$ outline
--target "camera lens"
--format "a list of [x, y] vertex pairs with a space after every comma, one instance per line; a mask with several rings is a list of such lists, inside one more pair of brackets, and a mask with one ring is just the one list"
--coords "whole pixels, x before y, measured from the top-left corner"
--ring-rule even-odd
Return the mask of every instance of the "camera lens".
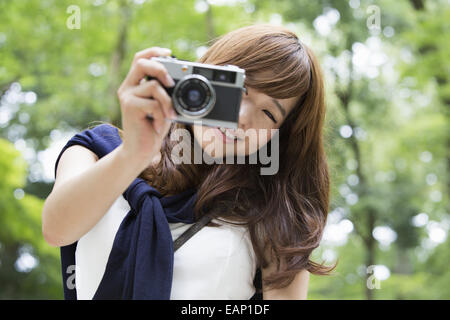
[[201, 75], [189, 75], [180, 80], [180, 81], [175, 88], [175, 103], [174, 107], [183, 115], [189, 117], [202, 117], [209, 113], [215, 102], [215, 93], [213, 87], [205, 77]]
[[198, 108], [204, 104], [207, 94], [202, 86], [196, 83], [192, 82], [191, 82], [182, 89], [181, 94], [181, 98], [186, 106], [190, 111], [197, 111]]
[[200, 96], [200, 92], [198, 90], [194, 89], [188, 92], [188, 97], [190, 102], [195, 103], [199, 101]]

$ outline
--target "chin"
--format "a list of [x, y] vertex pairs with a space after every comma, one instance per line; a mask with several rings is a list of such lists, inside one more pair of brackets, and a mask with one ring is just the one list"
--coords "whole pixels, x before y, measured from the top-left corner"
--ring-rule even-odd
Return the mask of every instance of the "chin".
[[[243, 142], [239, 143], [239, 142], [234, 146], [234, 150], [227, 148], [226, 144], [221, 144], [222, 150], [220, 151], [215, 153], [218, 155], [212, 156], [210, 150], [207, 150], [203, 149], [203, 152], [212, 158], [217, 159], [221, 158], [224, 159], [227, 157], [244, 157], [250, 154], [248, 148], [245, 147], [245, 143]], [[218, 145], [219, 149], [220, 150], [220, 145], [219, 147]]]

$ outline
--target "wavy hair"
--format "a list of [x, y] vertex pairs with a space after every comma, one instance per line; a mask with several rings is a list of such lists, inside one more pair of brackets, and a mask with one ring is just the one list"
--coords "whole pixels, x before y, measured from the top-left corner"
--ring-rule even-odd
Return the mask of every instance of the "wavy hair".
[[[310, 260], [311, 252], [319, 246], [326, 222], [329, 207], [330, 185], [328, 166], [323, 144], [323, 128], [326, 109], [324, 99], [324, 87], [322, 73], [317, 59], [311, 50], [299, 40], [295, 33], [283, 27], [263, 24], [258, 24], [237, 29], [217, 39], [198, 62], [218, 65], [233, 64], [246, 70], [245, 86], [251, 87], [272, 97], [281, 99], [299, 97], [297, 103], [288, 115], [279, 130], [279, 171], [274, 175], [259, 175], [261, 164], [248, 164], [206, 164], [174, 164], [171, 159], [171, 152], [176, 142], [170, 140], [171, 131], [180, 128], [186, 129], [193, 135], [191, 126], [174, 122], [161, 147], [161, 160], [156, 164], [148, 167], [139, 175], [164, 195], [175, 194], [189, 187], [197, 188], [197, 198], [194, 209], [196, 219], [207, 213], [218, 219], [248, 227], [258, 267], [267, 268], [270, 259], [276, 263], [276, 271], [266, 277], [263, 283], [268, 289], [282, 288], [290, 284], [298, 272], [305, 269], [315, 275], [327, 275], [337, 266], [328, 267]], [[218, 226], [212, 222], [209, 226]]]

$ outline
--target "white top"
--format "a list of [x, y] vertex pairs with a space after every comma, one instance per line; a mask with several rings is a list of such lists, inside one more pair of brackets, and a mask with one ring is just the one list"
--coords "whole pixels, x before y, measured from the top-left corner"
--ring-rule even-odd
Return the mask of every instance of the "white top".
[[[256, 270], [255, 256], [249, 235], [248, 229], [242, 226], [236, 226], [213, 219], [221, 227], [213, 227], [205, 226], [179, 248], [174, 254], [174, 263], [172, 287], [170, 300], [184, 300], [188, 299], [209, 300], [219, 299], [246, 300], [250, 299], [255, 292], [253, 281]], [[81, 300], [92, 299], [103, 276], [116, 233], [122, 221], [130, 210], [129, 204], [121, 194], [100, 221], [87, 233], [79, 239], [75, 253], [76, 269], [75, 275], [76, 279], [77, 299]], [[189, 228], [190, 224], [178, 223], [169, 223], [170, 229], [174, 240]]]

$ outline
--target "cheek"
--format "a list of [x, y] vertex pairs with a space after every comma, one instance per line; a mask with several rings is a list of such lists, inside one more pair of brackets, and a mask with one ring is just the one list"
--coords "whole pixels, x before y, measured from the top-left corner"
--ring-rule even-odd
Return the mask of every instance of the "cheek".
[[272, 137], [275, 132], [275, 130], [268, 128], [270, 129], [259, 129], [258, 132], [258, 142], [257, 147], [258, 149], [262, 147], [267, 144], [268, 141], [270, 141]]
[[202, 148], [202, 150], [210, 156], [217, 157], [221, 157], [227, 155], [236, 155], [241, 156], [253, 154], [270, 141], [278, 129], [272, 128], [254, 129], [250, 129], [245, 132], [245, 140], [238, 143], [233, 147], [226, 148], [222, 142], [215, 139], [210, 140], [211, 136], [206, 133], [207, 130], [212, 128], [193, 125], [193, 129], [194, 137], [197, 142]]
[[245, 142], [239, 143], [237, 150], [239, 155], [249, 155], [256, 152], [270, 141], [275, 133], [276, 133], [278, 129], [255, 129], [247, 131]]
[[259, 138], [260, 144], [259, 142], [259, 147], [260, 147], [264, 146], [267, 142], [271, 140], [276, 131], [276, 129], [269, 128], [269, 129], [260, 130]]

